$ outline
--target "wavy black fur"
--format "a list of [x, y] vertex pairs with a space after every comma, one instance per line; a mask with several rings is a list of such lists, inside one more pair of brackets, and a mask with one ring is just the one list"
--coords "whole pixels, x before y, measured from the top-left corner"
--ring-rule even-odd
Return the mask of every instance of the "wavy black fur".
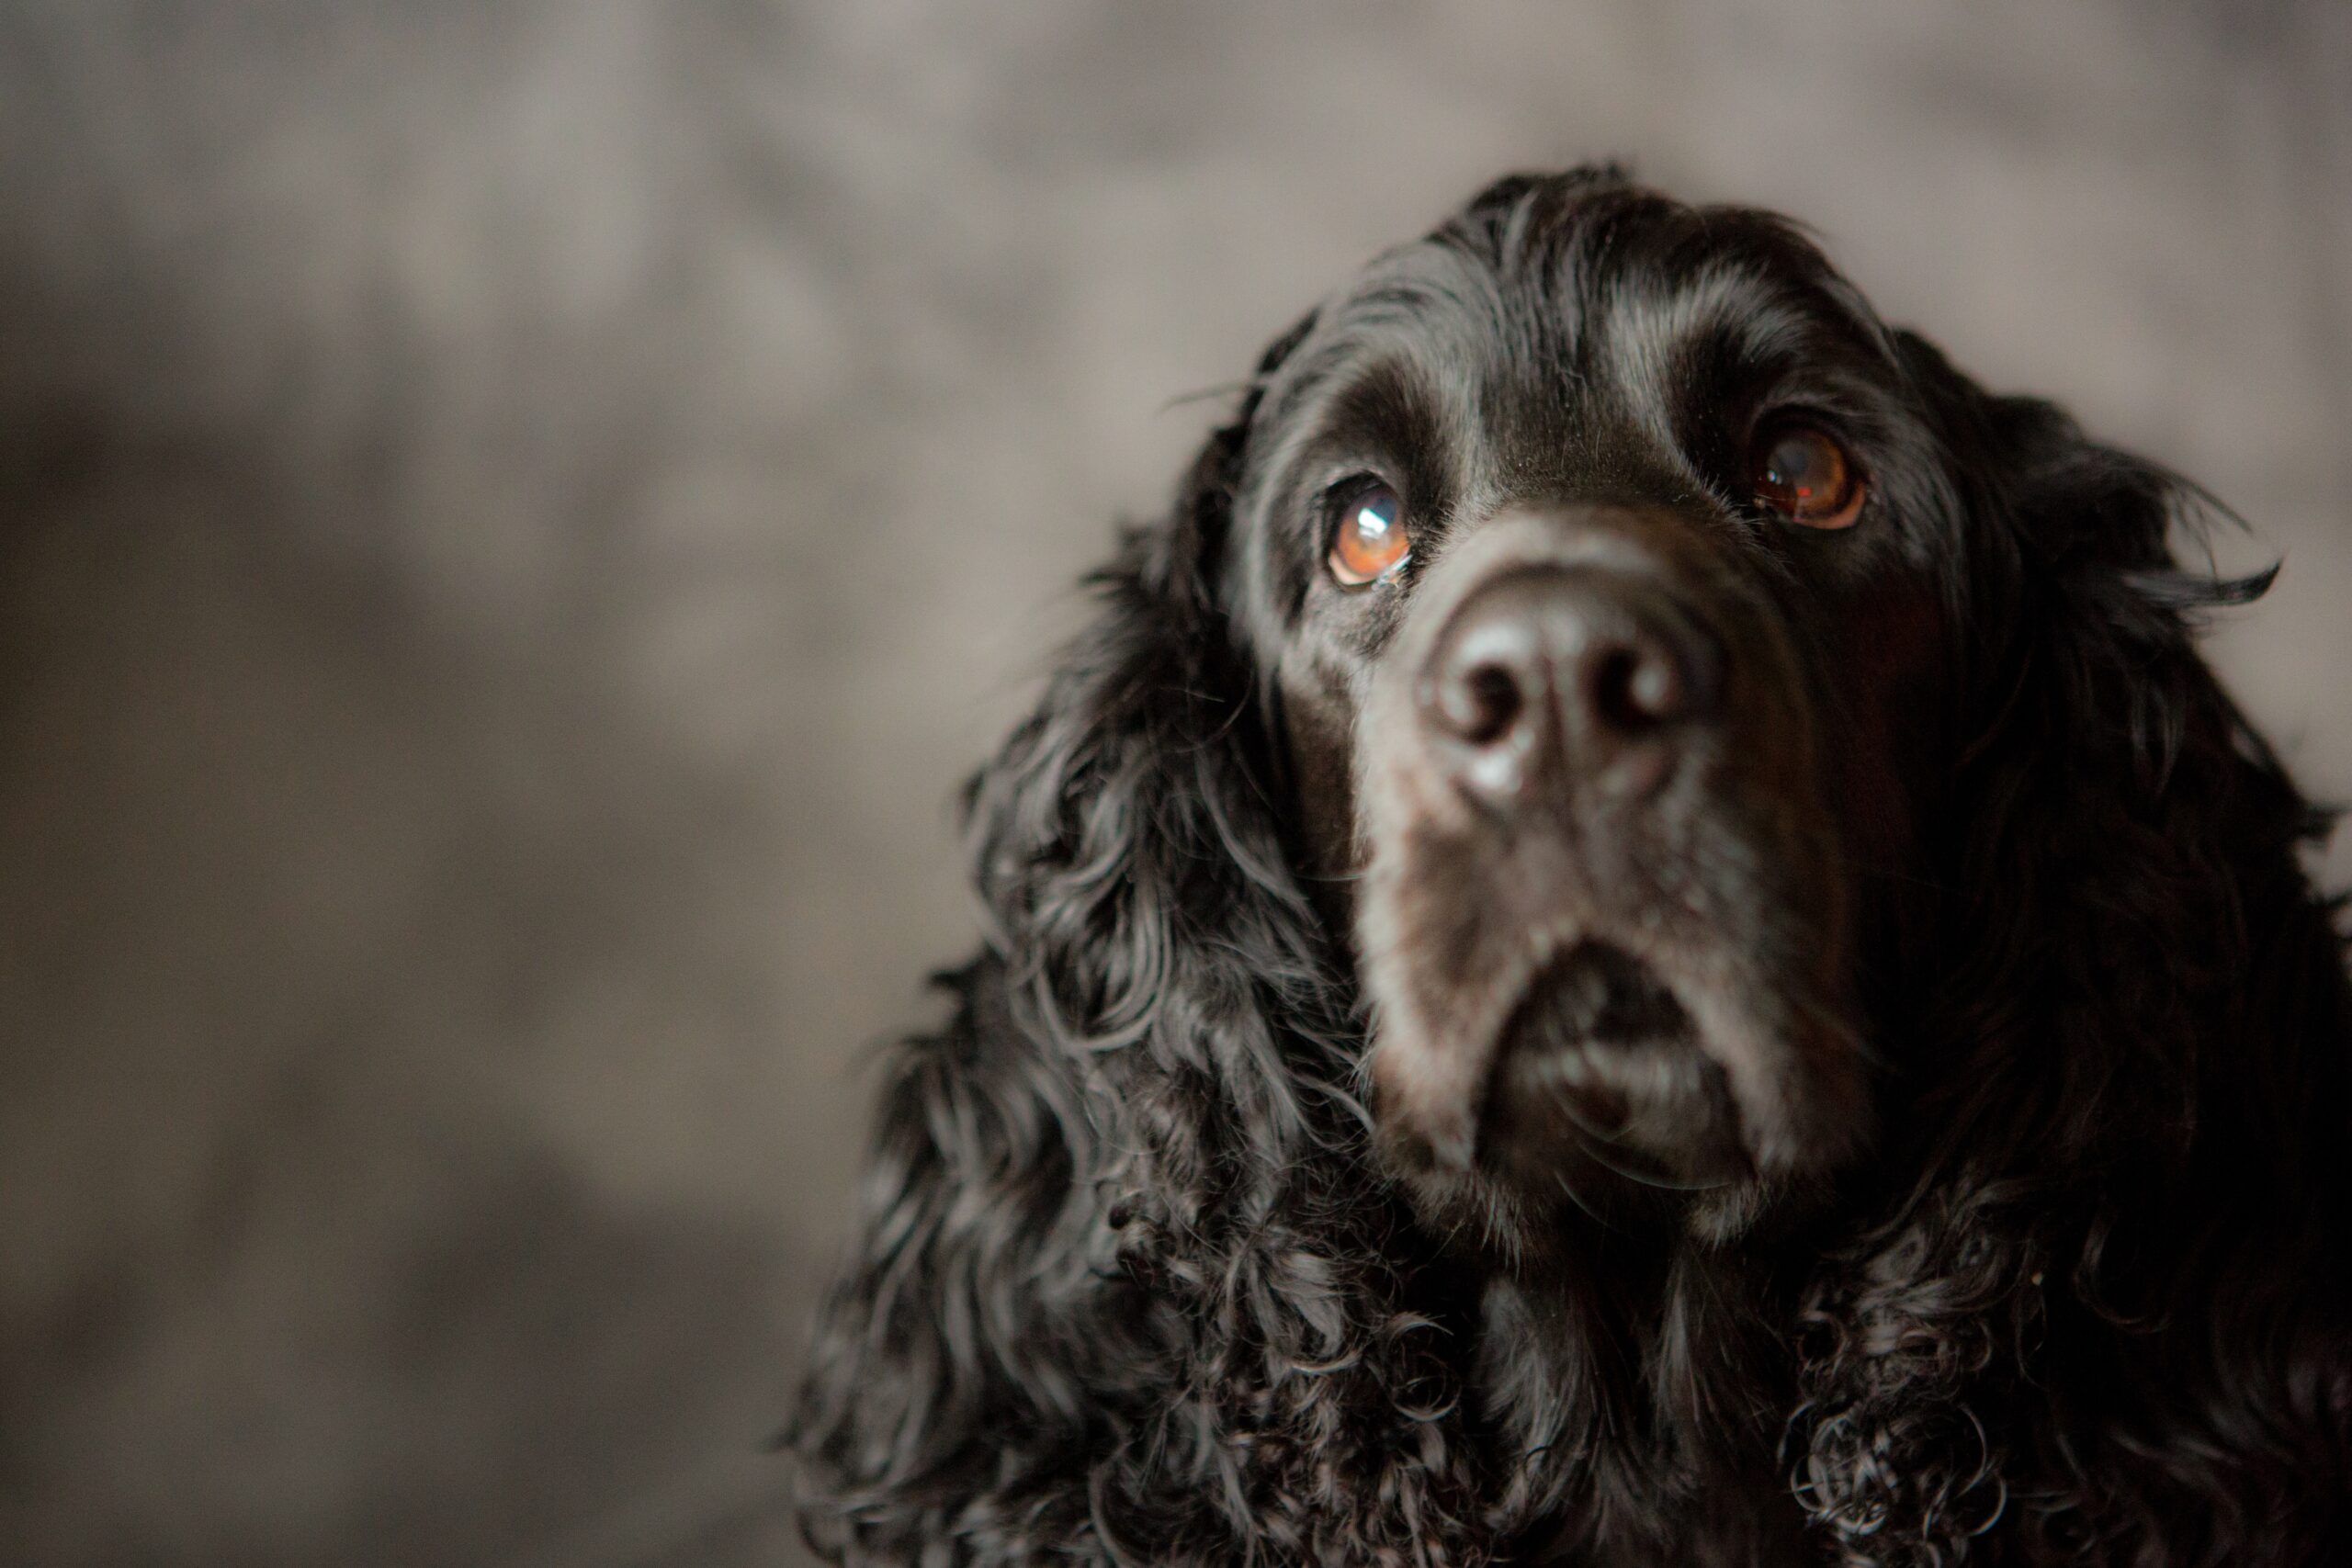
[[1538, 1287], [1447, 1249], [1383, 1177], [1361, 1100], [1363, 1015], [1347, 936], [1311, 896], [1281, 713], [1238, 617], [1234, 486], [1266, 419], [1256, 391], [1200, 456], [1168, 521], [1133, 533], [1095, 583], [1100, 612], [967, 800], [991, 935], [979, 958], [942, 978], [955, 1018], [895, 1057], [856, 1238], [822, 1319], [791, 1441], [802, 1462], [806, 1529], [820, 1552], [845, 1563], [1483, 1563], [1487, 1562], [2210, 1564], [2352, 1562], [2352, 1290], [2346, 1239], [2351, 1013], [2337, 934], [2297, 862], [2324, 827], [2194, 651], [2195, 617], [2260, 591], [2178, 569], [2166, 533], [2202, 502], [2163, 470], [2094, 445], [2048, 404], [1981, 394], [1916, 338], [1892, 338], [1976, 541], [1948, 598], [1965, 633], [1953, 730], [1886, 927], [1903, 933], [1866, 978], [1882, 1135], [1804, 1217], [1722, 1250], [1619, 1238]]

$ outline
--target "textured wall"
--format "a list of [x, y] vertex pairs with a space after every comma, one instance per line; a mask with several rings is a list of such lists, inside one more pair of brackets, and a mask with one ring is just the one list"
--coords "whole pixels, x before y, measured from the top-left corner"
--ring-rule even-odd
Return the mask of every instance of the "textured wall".
[[925, 1015], [917, 978], [971, 938], [946, 797], [1018, 707], [1114, 515], [1155, 506], [1211, 411], [1178, 395], [1219, 386], [1342, 271], [1504, 169], [1617, 152], [1679, 192], [1776, 204], [1810, 220], [1865, 288], [1996, 384], [2060, 396], [2095, 428], [2202, 477], [2256, 525], [2226, 560], [2287, 557], [2282, 585], [2217, 639], [2235, 682], [2316, 790], [2352, 795], [2352, 10], [2325, 4], [2046, 4], [1140, 5], [1120, 0], [591, 3], [0, 0], [0, 1538], [27, 1563], [608, 1565], [791, 1562], [763, 1440], [782, 1414], [807, 1302], [843, 1217], [866, 1091], [860, 1049]]

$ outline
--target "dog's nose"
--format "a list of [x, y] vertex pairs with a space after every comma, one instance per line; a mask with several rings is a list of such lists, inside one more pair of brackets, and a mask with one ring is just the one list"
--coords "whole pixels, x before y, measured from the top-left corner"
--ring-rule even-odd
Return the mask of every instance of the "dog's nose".
[[1623, 571], [1598, 567], [1545, 567], [1515, 569], [1473, 592], [1459, 607], [1430, 655], [1418, 691], [1423, 724], [1459, 785], [1485, 804], [1502, 809], [1564, 788], [1592, 785], [1619, 795], [1648, 795], [1668, 779], [1690, 733], [1716, 713], [1724, 680], [1721, 640], [1675, 604], [1660, 587]]

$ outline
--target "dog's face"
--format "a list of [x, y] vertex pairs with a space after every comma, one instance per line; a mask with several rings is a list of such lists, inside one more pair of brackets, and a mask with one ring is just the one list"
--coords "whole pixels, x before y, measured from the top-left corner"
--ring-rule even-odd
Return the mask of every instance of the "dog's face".
[[1250, 654], [1274, 691], [1308, 854], [1351, 931], [1373, 1016], [1372, 1092], [1385, 1148], [1429, 1213], [1519, 1254], [1584, 1212], [1609, 1224], [1658, 1211], [1703, 1235], [1727, 1235], [1864, 1145], [1871, 1133], [1867, 994], [1892, 931], [1885, 893], [1910, 867], [1946, 730], [1971, 538], [1944, 429], [1906, 343], [1887, 333], [1811, 247], [1765, 215], [1680, 207], [1602, 176], [1505, 183], [1430, 239], [1386, 255], [1316, 314], [1263, 379], [1237, 483], [1228, 580]]

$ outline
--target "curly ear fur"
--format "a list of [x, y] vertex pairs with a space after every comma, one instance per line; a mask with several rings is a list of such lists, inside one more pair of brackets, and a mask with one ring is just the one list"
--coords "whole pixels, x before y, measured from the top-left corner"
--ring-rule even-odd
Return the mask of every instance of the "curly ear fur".
[[1169, 523], [1135, 533], [1095, 582], [1102, 610], [1060, 664], [1041, 705], [970, 788], [979, 886], [995, 928], [984, 954], [942, 981], [958, 1005], [944, 1032], [909, 1042], [896, 1058], [854, 1254], [822, 1318], [792, 1443], [805, 1470], [804, 1530], [819, 1552], [848, 1563], [1337, 1562], [1432, 1566], [1468, 1561], [1469, 1455], [1438, 1417], [1454, 1382], [1433, 1332], [1402, 1303], [1397, 1215], [1365, 1162], [1362, 1110], [1350, 1094], [1360, 1044], [1336, 956], [1293, 878], [1283, 826], [1267, 795], [1273, 751], [1258, 696], [1221, 620], [1215, 581], [1250, 406], [1210, 439]]
[[2324, 829], [2192, 648], [2195, 614], [2255, 596], [2268, 579], [2221, 582], [2177, 569], [2166, 531], [2206, 505], [2196, 491], [2152, 466], [2094, 445], [2046, 403], [1984, 398], [1912, 342], [1922, 377], [1942, 386], [1965, 473], [2007, 477], [1974, 501], [1989, 561], [1978, 577], [2014, 615], [1974, 617], [2006, 634], [1974, 653], [1951, 820], [1963, 836], [1939, 847], [1938, 988], [1889, 1048], [1912, 1104], [1888, 1119], [1922, 1135], [1889, 1156], [1913, 1176], [1881, 1219], [1815, 1280], [1806, 1305], [1802, 1408], [1791, 1427], [1797, 1494], [1854, 1568], [1984, 1561], [2134, 1564], [2351, 1561], [2352, 1371], [2335, 1235], [2346, 1222], [2344, 1042], [2352, 1032], [2340, 942], [2298, 866], [2297, 850]]

